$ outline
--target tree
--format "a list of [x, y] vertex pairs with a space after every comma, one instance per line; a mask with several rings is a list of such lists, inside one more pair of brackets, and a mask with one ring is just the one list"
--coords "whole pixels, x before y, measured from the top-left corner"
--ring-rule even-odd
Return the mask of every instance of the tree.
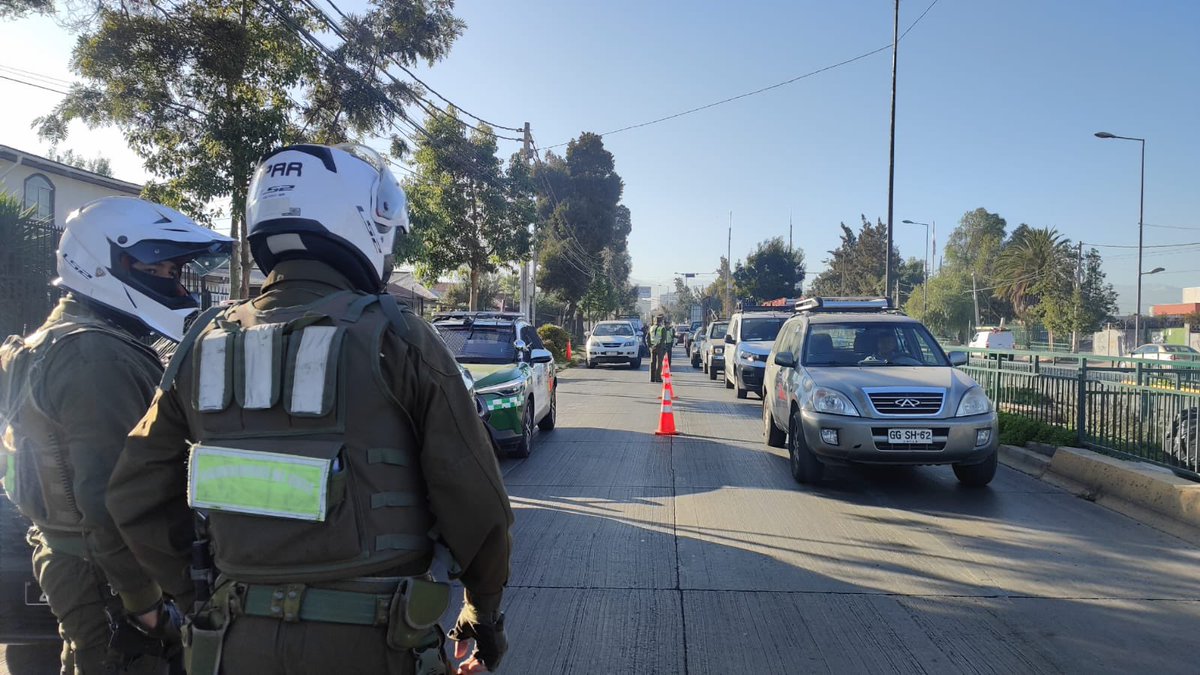
[[702, 297], [710, 299], [709, 308], [722, 307], [721, 315], [727, 318], [733, 314], [733, 298], [726, 292], [730, 281], [731, 273], [729, 261], [725, 256], [721, 256], [719, 266], [716, 272], [717, 278], [703, 292]]
[[973, 322], [973, 304], [971, 296], [971, 285], [969, 276], [961, 270], [945, 270], [915, 289], [903, 306], [904, 311], [928, 326], [936, 335], [955, 339], [961, 342], [966, 342], [968, 332]]
[[[540, 221], [538, 286], [555, 293], [567, 303], [567, 328], [577, 334], [582, 332], [580, 302], [588, 292], [598, 293], [608, 288], [628, 289], [628, 267], [627, 238], [632, 226], [631, 215], [619, 205], [624, 183], [616, 172], [612, 154], [605, 149], [600, 135], [585, 132], [568, 144], [565, 158], [548, 155], [535, 172], [539, 192], [537, 209]], [[596, 282], [597, 277], [605, 277], [605, 283]]]
[[[501, 285], [500, 280], [496, 275], [486, 274], [478, 278], [475, 293], [476, 301], [478, 305], [475, 309], [481, 309], [494, 310], [499, 309], [499, 301], [501, 297]], [[472, 292], [469, 280], [464, 280], [450, 286], [439, 301], [439, 305], [452, 309], [470, 308], [470, 301]]]
[[994, 273], [993, 269], [1000, 253], [1006, 245], [1005, 238], [1007, 223], [1002, 217], [983, 208], [978, 208], [963, 215], [958, 225], [949, 236], [944, 252], [943, 270], [963, 274], [969, 289], [974, 274], [976, 286], [981, 289], [977, 294], [982, 322], [994, 324], [1013, 316], [1013, 309], [1003, 296], [993, 292]]
[[524, 191], [524, 161], [516, 156], [510, 159], [508, 172], [504, 171], [496, 154], [496, 139], [490, 128], [484, 125], [469, 134], [452, 107], [448, 112], [435, 111], [424, 122], [429, 136], [419, 140], [415, 154], [416, 176], [407, 184], [414, 235], [407, 241], [399, 242], [401, 256], [415, 258], [422, 278], [431, 279], [465, 268], [469, 290], [469, 310], [475, 310], [484, 305], [476, 296], [482, 276], [495, 272], [500, 264], [524, 258], [530, 246], [529, 220], [532, 216], [532, 196]]
[[[206, 204], [217, 199], [231, 199], [232, 231], [240, 249], [231, 268], [235, 294], [247, 292], [249, 259], [244, 220], [247, 187], [258, 158], [277, 146], [303, 140], [332, 143], [383, 133], [396, 116], [404, 114], [400, 104], [415, 101], [420, 92], [410, 84], [384, 76], [381, 71], [390, 61], [410, 65], [440, 61], [464, 27], [451, 13], [452, 0], [370, 0], [364, 13], [347, 15], [334, 25], [345, 38], [325, 59], [302, 32], [327, 31], [330, 25], [314, 5], [284, 0], [257, 3], [226, 0], [183, 0], [164, 6], [155, 1], [96, 0], [97, 11], [81, 21], [81, 33], [72, 54], [73, 69], [83, 78], [51, 113], [39, 120], [39, 134], [55, 142], [65, 139], [69, 122], [78, 118], [90, 126], [117, 125], [157, 181], [146, 186], [145, 197], [170, 204], [204, 220]], [[394, 153], [408, 147], [402, 136], [392, 135]]]
[[1043, 307], [1039, 312], [1047, 328], [1052, 331], [1071, 332], [1072, 338], [1071, 350], [1078, 351], [1079, 337], [1084, 334], [1096, 332], [1117, 310], [1117, 293], [1111, 284], [1106, 281], [1106, 276], [1102, 268], [1102, 259], [1097, 249], [1090, 249], [1083, 258], [1069, 295], [1058, 292], [1051, 295], [1042, 303]]
[[0, 19], [21, 18], [30, 14], [38, 14], [43, 15], [52, 13], [54, 8], [52, 0], [0, 0]]
[[757, 301], [762, 301], [785, 297], [796, 297], [801, 293], [805, 272], [804, 253], [799, 249], [790, 250], [781, 236], [761, 241], [752, 253], [747, 256], [745, 264], [739, 262], [735, 267], [733, 278], [741, 296]]
[[1056, 230], [1048, 228], [1026, 228], [1021, 235], [1002, 250], [994, 265], [996, 291], [1011, 303], [1018, 318], [1027, 322], [1039, 314], [1038, 307], [1043, 299], [1064, 300], [1070, 293], [1073, 264], [1069, 241], [1062, 238]]
[[[809, 290], [811, 296], [851, 296], [862, 295], [894, 297], [895, 288], [885, 289], [885, 251], [887, 247], [887, 229], [881, 220], [873, 224], [862, 215], [862, 225], [858, 233], [842, 223], [841, 243], [837, 249], [829, 251], [830, 257], [824, 261], [827, 267], [813, 282]], [[901, 281], [900, 304], [906, 299], [923, 277], [923, 264], [919, 270], [914, 270], [911, 263], [903, 264], [894, 245], [890, 252], [893, 268], [898, 271], [895, 281]]]
[[106, 158], [101, 156], [91, 159], [86, 158], [69, 149], [62, 152], [53, 149], [49, 154], [49, 158], [54, 161], [76, 167], [94, 173], [110, 177], [113, 176], [110, 161]]

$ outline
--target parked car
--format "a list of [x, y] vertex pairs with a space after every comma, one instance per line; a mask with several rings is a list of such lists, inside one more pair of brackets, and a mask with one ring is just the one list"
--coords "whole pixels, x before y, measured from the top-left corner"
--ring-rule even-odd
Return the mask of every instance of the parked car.
[[468, 370], [474, 381], [475, 392], [483, 410], [483, 418], [498, 448], [516, 457], [528, 457], [531, 451], [535, 425], [543, 431], [551, 431], [556, 423], [556, 369], [552, 355], [544, 346], [533, 327], [518, 314], [491, 312], [458, 312], [434, 316], [433, 324], [459, 363]]
[[889, 309], [889, 300], [814, 298], [798, 305], [796, 315], [785, 324], [771, 352], [765, 375], [768, 394], [763, 407], [764, 441], [770, 446], [788, 448], [792, 477], [803, 484], [820, 481], [826, 465], [856, 463], [894, 465], [951, 465], [960, 482], [974, 487], [990, 483], [997, 468], [998, 418], [985, 392], [970, 376], [953, 366], [966, 364], [967, 354], [955, 350], [947, 355], [921, 322]]
[[1200, 361], [1200, 352], [1190, 346], [1180, 345], [1154, 344], [1146, 344], [1132, 351], [1129, 355], [1134, 358], [1176, 362], [1193, 362]]
[[640, 337], [641, 346], [639, 356], [647, 358], [651, 355], [647, 341], [648, 330], [640, 316], [634, 315], [621, 317], [620, 320], [628, 321], [633, 327], [636, 335]]
[[750, 391], [762, 396], [763, 374], [768, 355], [780, 329], [793, 314], [770, 307], [746, 307], [732, 316], [724, 340], [727, 345], [726, 356], [732, 356], [723, 372], [727, 389], [736, 389], [737, 398], [744, 399]]
[[703, 329], [703, 322], [699, 321], [693, 321], [689, 326], [684, 340], [685, 352], [689, 360], [693, 361], [693, 366], [697, 366], [698, 362], [693, 357], [694, 348], [693, 346], [699, 334]]
[[976, 348], [998, 350], [1010, 350], [1015, 349], [1015, 339], [1012, 331], [1001, 328], [995, 328], [991, 329], [983, 329], [976, 332], [969, 343], [969, 347]]
[[717, 370], [723, 371], [725, 362], [724, 355], [726, 345], [723, 339], [728, 329], [729, 321], [715, 321], [708, 326], [700, 350], [700, 358], [703, 371], [708, 375], [710, 380], [717, 380]]
[[633, 369], [639, 369], [641, 365], [641, 337], [627, 320], [615, 320], [598, 322], [587, 335], [587, 341], [585, 347], [585, 357], [587, 368], [593, 368], [600, 364], [626, 364]]

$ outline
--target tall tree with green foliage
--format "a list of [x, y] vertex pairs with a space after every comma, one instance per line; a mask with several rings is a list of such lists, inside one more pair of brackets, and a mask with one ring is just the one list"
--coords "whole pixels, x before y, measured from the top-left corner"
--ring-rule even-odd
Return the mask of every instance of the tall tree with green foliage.
[[564, 159], [550, 155], [535, 173], [539, 195], [538, 212], [544, 220], [540, 223], [538, 284], [542, 288], [556, 294], [567, 303], [567, 312], [571, 320], [567, 328], [577, 334], [581, 332], [580, 302], [596, 283], [597, 276], [608, 279], [600, 287], [628, 288], [627, 261], [627, 238], [632, 226], [630, 213], [619, 205], [624, 183], [615, 170], [615, 161], [598, 134], [586, 132], [569, 143]]
[[1042, 300], [1064, 301], [1070, 295], [1072, 278], [1075, 267], [1069, 240], [1064, 239], [1054, 228], [1027, 228], [1002, 250], [996, 261], [994, 271], [997, 292], [1011, 303], [1018, 318], [1027, 323], [1040, 317], [1039, 306]]
[[[873, 223], [861, 215], [862, 223], [858, 233], [842, 223], [841, 243], [837, 249], [829, 251], [830, 257], [825, 261], [827, 268], [813, 281], [808, 294], [815, 296], [880, 296], [895, 297], [895, 288], [885, 289], [885, 251], [887, 247], [887, 229], [881, 220]], [[890, 252], [893, 268], [897, 273], [893, 283], [899, 282], [901, 305], [924, 279], [923, 263], [914, 259], [903, 261], [894, 245]]]
[[734, 281], [742, 297], [755, 301], [764, 301], [784, 297], [796, 297], [801, 293], [805, 274], [804, 252], [800, 249], [790, 249], [781, 236], [761, 241], [747, 257], [745, 263], [738, 262], [733, 273]]
[[491, 129], [485, 125], [469, 133], [453, 108], [446, 112], [436, 111], [424, 121], [429, 137], [420, 139], [415, 155], [416, 175], [407, 185], [413, 229], [412, 236], [399, 243], [400, 255], [414, 259], [422, 278], [433, 279], [450, 272], [464, 270], [470, 292], [469, 310], [481, 307], [477, 294], [482, 277], [497, 271], [499, 265], [524, 258], [529, 250], [533, 198], [524, 179], [526, 171], [525, 163], [518, 155], [511, 158], [507, 173], [496, 155], [497, 141]]
[[[180, 0], [169, 5], [128, 0], [96, 0], [97, 11], [79, 22], [81, 32], [72, 55], [72, 68], [83, 78], [51, 113], [40, 119], [40, 134], [54, 142], [65, 140], [69, 122], [78, 119], [91, 126], [117, 125], [157, 182], [148, 185], [144, 195], [204, 218], [206, 204], [217, 199], [231, 199], [232, 232], [241, 245], [232, 268], [235, 295], [248, 290], [249, 250], [244, 244], [246, 191], [253, 168], [262, 154], [280, 145], [300, 141], [333, 143], [386, 133], [401, 104], [413, 102], [420, 91], [412, 85], [381, 75], [388, 62], [431, 64], [445, 56], [464, 24], [452, 15], [453, 0], [369, 0], [363, 12], [336, 19], [340, 31], [349, 38], [331, 49], [334, 58], [326, 59], [301, 33], [330, 31], [316, 6], [296, 0]], [[404, 149], [405, 139], [393, 134], [393, 152]]]
[[54, 9], [54, 4], [52, 0], [0, 0], [0, 20], [14, 18], [20, 18], [32, 14], [37, 14], [44, 15], [52, 13]]
[[947, 269], [930, 278], [926, 283], [914, 289], [903, 306], [905, 313], [916, 318], [926, 325], [938, 336], [965, 342], [973, 322], [973, 303], [971, 295], [971, 283], [969, 274], [960, 269]]

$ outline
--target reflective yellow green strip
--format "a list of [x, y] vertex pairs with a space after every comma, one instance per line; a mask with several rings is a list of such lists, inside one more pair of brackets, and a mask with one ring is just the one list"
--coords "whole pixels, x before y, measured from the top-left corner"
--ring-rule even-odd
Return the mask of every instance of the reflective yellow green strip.
[[326, 513], [330, 460], [301, 457], [285, 454], [196, 445], [192, 450], [189, 467], [189, 503], [192, 507], [312, 521], [324, 521]]

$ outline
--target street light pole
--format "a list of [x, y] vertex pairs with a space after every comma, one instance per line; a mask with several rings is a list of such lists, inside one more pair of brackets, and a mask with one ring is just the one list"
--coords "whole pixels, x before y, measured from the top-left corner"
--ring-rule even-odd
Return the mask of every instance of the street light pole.
[[902, 223], [907, 224], [921, 225], [925, 227], [926, 231], [926, 242], [924, 280], [922, 285], [923, 295], [923, 312], [927, 313], [928, 309], [927, 296], [927, 286], [929, 281], [930, 267], [930, 244], [929, 240], [930, 232], [930, 228], [929, 224], [908, 220], [903, 220]]
[[1095, 136], [1102, 139], [1115, 139], [1136, 141], [1141, 143], [1141, 160], [1139, 205], [1137, 282], [1135, 316], [1135, 342], [1141, 344], [1140, 317], [1142, 302], [1143, 253], [1144, 233], [1144, 220], [1145, 146], [1145, 138], [1140, 138], [1119, 136], [1106, 132], [1096, 132]]

